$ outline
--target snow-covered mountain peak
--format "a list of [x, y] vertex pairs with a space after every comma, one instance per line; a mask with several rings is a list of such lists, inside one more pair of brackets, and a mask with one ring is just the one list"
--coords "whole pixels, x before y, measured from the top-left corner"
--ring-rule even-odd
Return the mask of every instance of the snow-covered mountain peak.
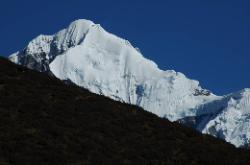
[[200, 87], [198, 81], [188, 79], [184, 74], [170, 70], [164, 71], [159, 69], [157, 65], [152, 61], [147, 59], [128, 41], [108, 32], [99, 25], [87, 20], [81, 19], [71, 23], [68, 27], [51, 36], [40, 36], [30, 42], [26, 49], [15, 54], [10, 57], [12, 61], [40, 71], [50, 71], [58, 78], [64, 80], [69, 80], [78, 85], [86, 88], [93, 92], [105, 95], [114, 99], [141, 106], [150, 111], [160, 116], [164, 116], [171, 120], [175, 120], [190, 115], [195, 115], [196, 111], [196, 107], [206, 102], [213, 100], [216, 96]]
[[47, 35], [39, 35], [39, 36], [32, 40], [28, 45], [25, 50], [27, 54], [34, 55], [34, 54], [43, 53], [48, 54], [50, 50], [50, 46], [52, 39], [53, 41], [53, 36]]
[[[53, 75], [62, 80], [67, 80], [79, 86], [86, 88], [95, 93], [101, 94], [114, 99], [143, 107], [144, 109], [173, 121], [185, 118], [191, 118], [197, 126], [197, 129], [205, 133], [208, 133], [227, 140], [239, 146], [250, 142], [247, 130], [250, 130], [250, 121], [248, 128], [248, 124], [250, 113], [250, 89], [245, 89], [239, 92], [223, 96], [217, 96], [208, 90], [204, 89], [200, 86], [198, 81], [187, 78], [184, 74], [170, 70], [163, 71], [158, 68], [157, 64], [143, 56], [141, 52], [128, 41], [108, 32], [99, 25], [85, 19], [81, 19], [73, 22], [66, 28], [52, 35], [41, 35], [34, 39], [22, 50], [10, 56], [9, 59], [15, 63], [43, 72], [51, 72]], [[244, 130], [240, 133], [235, 129]], [[197, 117], [200, 121], [195, 121]]]
[[245, 96], [250, 95], [250, 88], [244, 88], [244, 89], [238, 92], [239, 94], [240, 92], [242, 96]]
[[65, 51], [64, 49], [81, 44], [85, 37], [91, 27], [95, 26], [95, 24], [91, 21], [83, 19], [79, 19], [71, 23], [68, 28], [62, 30], [56, 34], [53, 42], [58, 46], [58, 49], [62, 48]]
[[243, 114], [247, 114], [249, 113], [250, 115], [250, 90], [249, 88], [245, 88], [247, 89], [244, 89], [236, 93], [232, 94], [232, 95], [229, 106], [231, 105], [232, 106], [236, 109], [240, 111]]
[[96, 24], [93, 22], [93, 21], [85, 19], [79, 19], [77, 20], [76, 20], [71, 23], [70, 22], [69, 28], [70, 30], [73, 26], [73, 28], [77, 29], [77, 28], [82, 30], [85, 31], [91, 26]]
[[66, 35], [68, 35], [73, 38], [81, 38], [81, 36], [86, 35], [86, 34], [91, 27], [95, 26], [95, 23], [89, 20], [83, 19], [79, 19], [75, 21], [74, 21], [71, 23], [70, 24], [66, 29], [63, 29], [66, 31]]
[[224, 99], [229, 101], [223, 103], [227, 103], [223, 105], [221, 110], [207, 123], [205, 127], [202, 131], [204, 133], [210, 134], [223, 139], [239, 147], [242, 146], [250, 147], [250, 131], [249, 133], [250, 127], [250, 89], [243, 89], [241, 91], [227, 95]]

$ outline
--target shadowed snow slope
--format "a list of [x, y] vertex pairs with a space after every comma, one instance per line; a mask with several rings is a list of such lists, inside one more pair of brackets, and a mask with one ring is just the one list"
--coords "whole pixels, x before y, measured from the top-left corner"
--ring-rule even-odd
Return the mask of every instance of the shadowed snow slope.
[[217, 96], [199, 86], [199, 82], [194, 80], [189, 79], [181, 73], [170, 70], [164, 71], [159, 69], [155, 63], [143, 57], [143, 55], [126, 40], [120, 38], [106, 31], [99, 25], [87, 20], [78, 20], [71, 23], [69, 27], [53, 35], [49, 36], [42, 35], [30, 42], [26, 48], [10, 56], [10, 60], [14, 62], [42, 72], [52, 72], [58, 78], [62, 80], [69, 80], [77, 85], [88, 89], [93, 92], [107, 96], [113, 99], [140, 106], [146, 110], [173, 121], [192, 116], [200, 116], [198, 115], [212, 116], [218, 113], [225, 101], [224, 97]]

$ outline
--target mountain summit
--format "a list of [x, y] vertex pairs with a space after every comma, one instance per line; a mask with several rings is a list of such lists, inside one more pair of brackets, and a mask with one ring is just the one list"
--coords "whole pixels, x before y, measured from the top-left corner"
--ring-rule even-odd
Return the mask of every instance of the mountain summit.
[[[222, 96], [217, 96], [200, 86], [198, 81], [189, 79], [184, 74], [171, 70], [161, 71], [154, 62], [145, 58], [138, 49], [133, 47], [131, 43], [112, 34], [103, 29], [100, 25], [88, 20], [81, 19], [73, 22], [66, 28], [53, 35], [41, 35], [34, 39], [22, 50], [10, 56], [9, 59], [13, 62], [41, 72], [50, 72], [59, 79], [69, 81], [79, 86], [86, 88], [95, 93], [107, 96], [113, 99], [131, 104], [137, 105], [161, 117], [165, 117], [172, 121], [178, 120], [186, 124], [190, 124], [201, 132], [208, 133], [226, 140], [238, 146], [245, 146], [249, 144], [250, 138], [250, 134], [246, 132], [250, 126], [244, 124], [244, 129], [238, 128], [242, 126], [239, 121], [247, 119], [250, 115], [246, 110], [243, 114], [243, 107], [249, 107], [249, 102], [245, 101], [240, 108], [236, 108], [237, 112], [237, 116], [236, 120], [224, 120], [218, 123], [221, 119], [218, 115], [222, 115], [227, 119], [232, 119], [231, 113], [223, 113], [228, 111], [229, 105], [236, 104], [245, 99], [247, 94], [237, 98], [235, 103], [230, 102], [236, 96], [233, 94]], [[233, 136], [228, 134], [229, 130], [241, 129], [240, 133], [234, 133]], [[250, 91], [246, 89], [246, 94]], [[223, 129], [220, 129], [220, 124]], [[227, 127], [223, 126], [231, 125]]]
[[25, 49], [10, 56], [10, 60], [14, 62], [42, 72], [46, 71], [50, 71], [58, 78], [62, 80], [68, 80], [78, 85], [86, 88], [95, 93], [101, 94], [127, 103], [138, 105], [160, 116], [165, 117], [173, 121], [188, 116], [196, 115], [196, 107], [217, 98], [218, 97], [200, 87], [198, 81], [191, 80], [187, 78], [182, 74], [171, 70], [165, 71], [160, 70], [155, 63], [143, 57], [143, 55], [127, 41], [107, 32], [99, 25], [87, 20], [77, 20], [70, 24], [69, 27], [60, 31], [54, 35], [49, 36], [41, 35], [31, 41]]

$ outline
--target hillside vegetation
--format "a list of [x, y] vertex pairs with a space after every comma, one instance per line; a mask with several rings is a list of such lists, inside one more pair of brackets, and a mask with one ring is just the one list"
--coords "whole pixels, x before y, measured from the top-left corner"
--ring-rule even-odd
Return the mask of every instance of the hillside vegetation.
[[200, 164], [204, 165], [223, 164], [240, 164], [238, 165], [250, 164], [250, 152], [246, 150], [238, 149], [227, 143], [209, 136], [201, 134], [191, 129], [184, 127], [177, 123], [172, 123], [165, 119], [160, 118], [138, 107], [117, 102], [103, 96], [97, 95], [78, 87], [71, 85], [67, 85], [60, 81], [52, 77], [45, 74], [39, 73], [11, 63], [5, 59], [0, 57], [0, 164], [35, 165], [58, 164], [82, 165], [95, 164], [104, 165], [117, 164], [131, 164], [140, 165], [147, 164], [164, 165], [178, 164], [195, 165]]

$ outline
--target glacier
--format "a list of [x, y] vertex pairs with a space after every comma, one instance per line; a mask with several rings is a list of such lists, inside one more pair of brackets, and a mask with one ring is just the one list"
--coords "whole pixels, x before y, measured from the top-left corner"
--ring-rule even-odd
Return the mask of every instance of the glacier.
[[190, 118], [194, 122], [193, 127], [200, 131], [223, 139], [239, 147], [246, 146], [250, 143], [249, 123], [244, 120], [248, 121], [250, 108], [249, 99], [250, 89], [223, 96], [217, 96], [208, 90], [204, 89], [200, 86], [198, 81], [187, 78], [184, 74], [170, 70], [162, 70], [152, 61], [144, 57], [141, 52], [128, 41], [108, 32], [99, 25], [89, 20], [81, 19], [73, 22], [66, 28], [53, 35], [40, 35], [29, 43], [24, 49], [9, 56], [10, 60], [15, 63], [38, 71], [51, 73], [59, 79], [69, 81], [92, 92], [106, 96], [116, 100], [139, 106], [150, 112], [173, 121], [180, 121], [185, 124], [190, 122]]

